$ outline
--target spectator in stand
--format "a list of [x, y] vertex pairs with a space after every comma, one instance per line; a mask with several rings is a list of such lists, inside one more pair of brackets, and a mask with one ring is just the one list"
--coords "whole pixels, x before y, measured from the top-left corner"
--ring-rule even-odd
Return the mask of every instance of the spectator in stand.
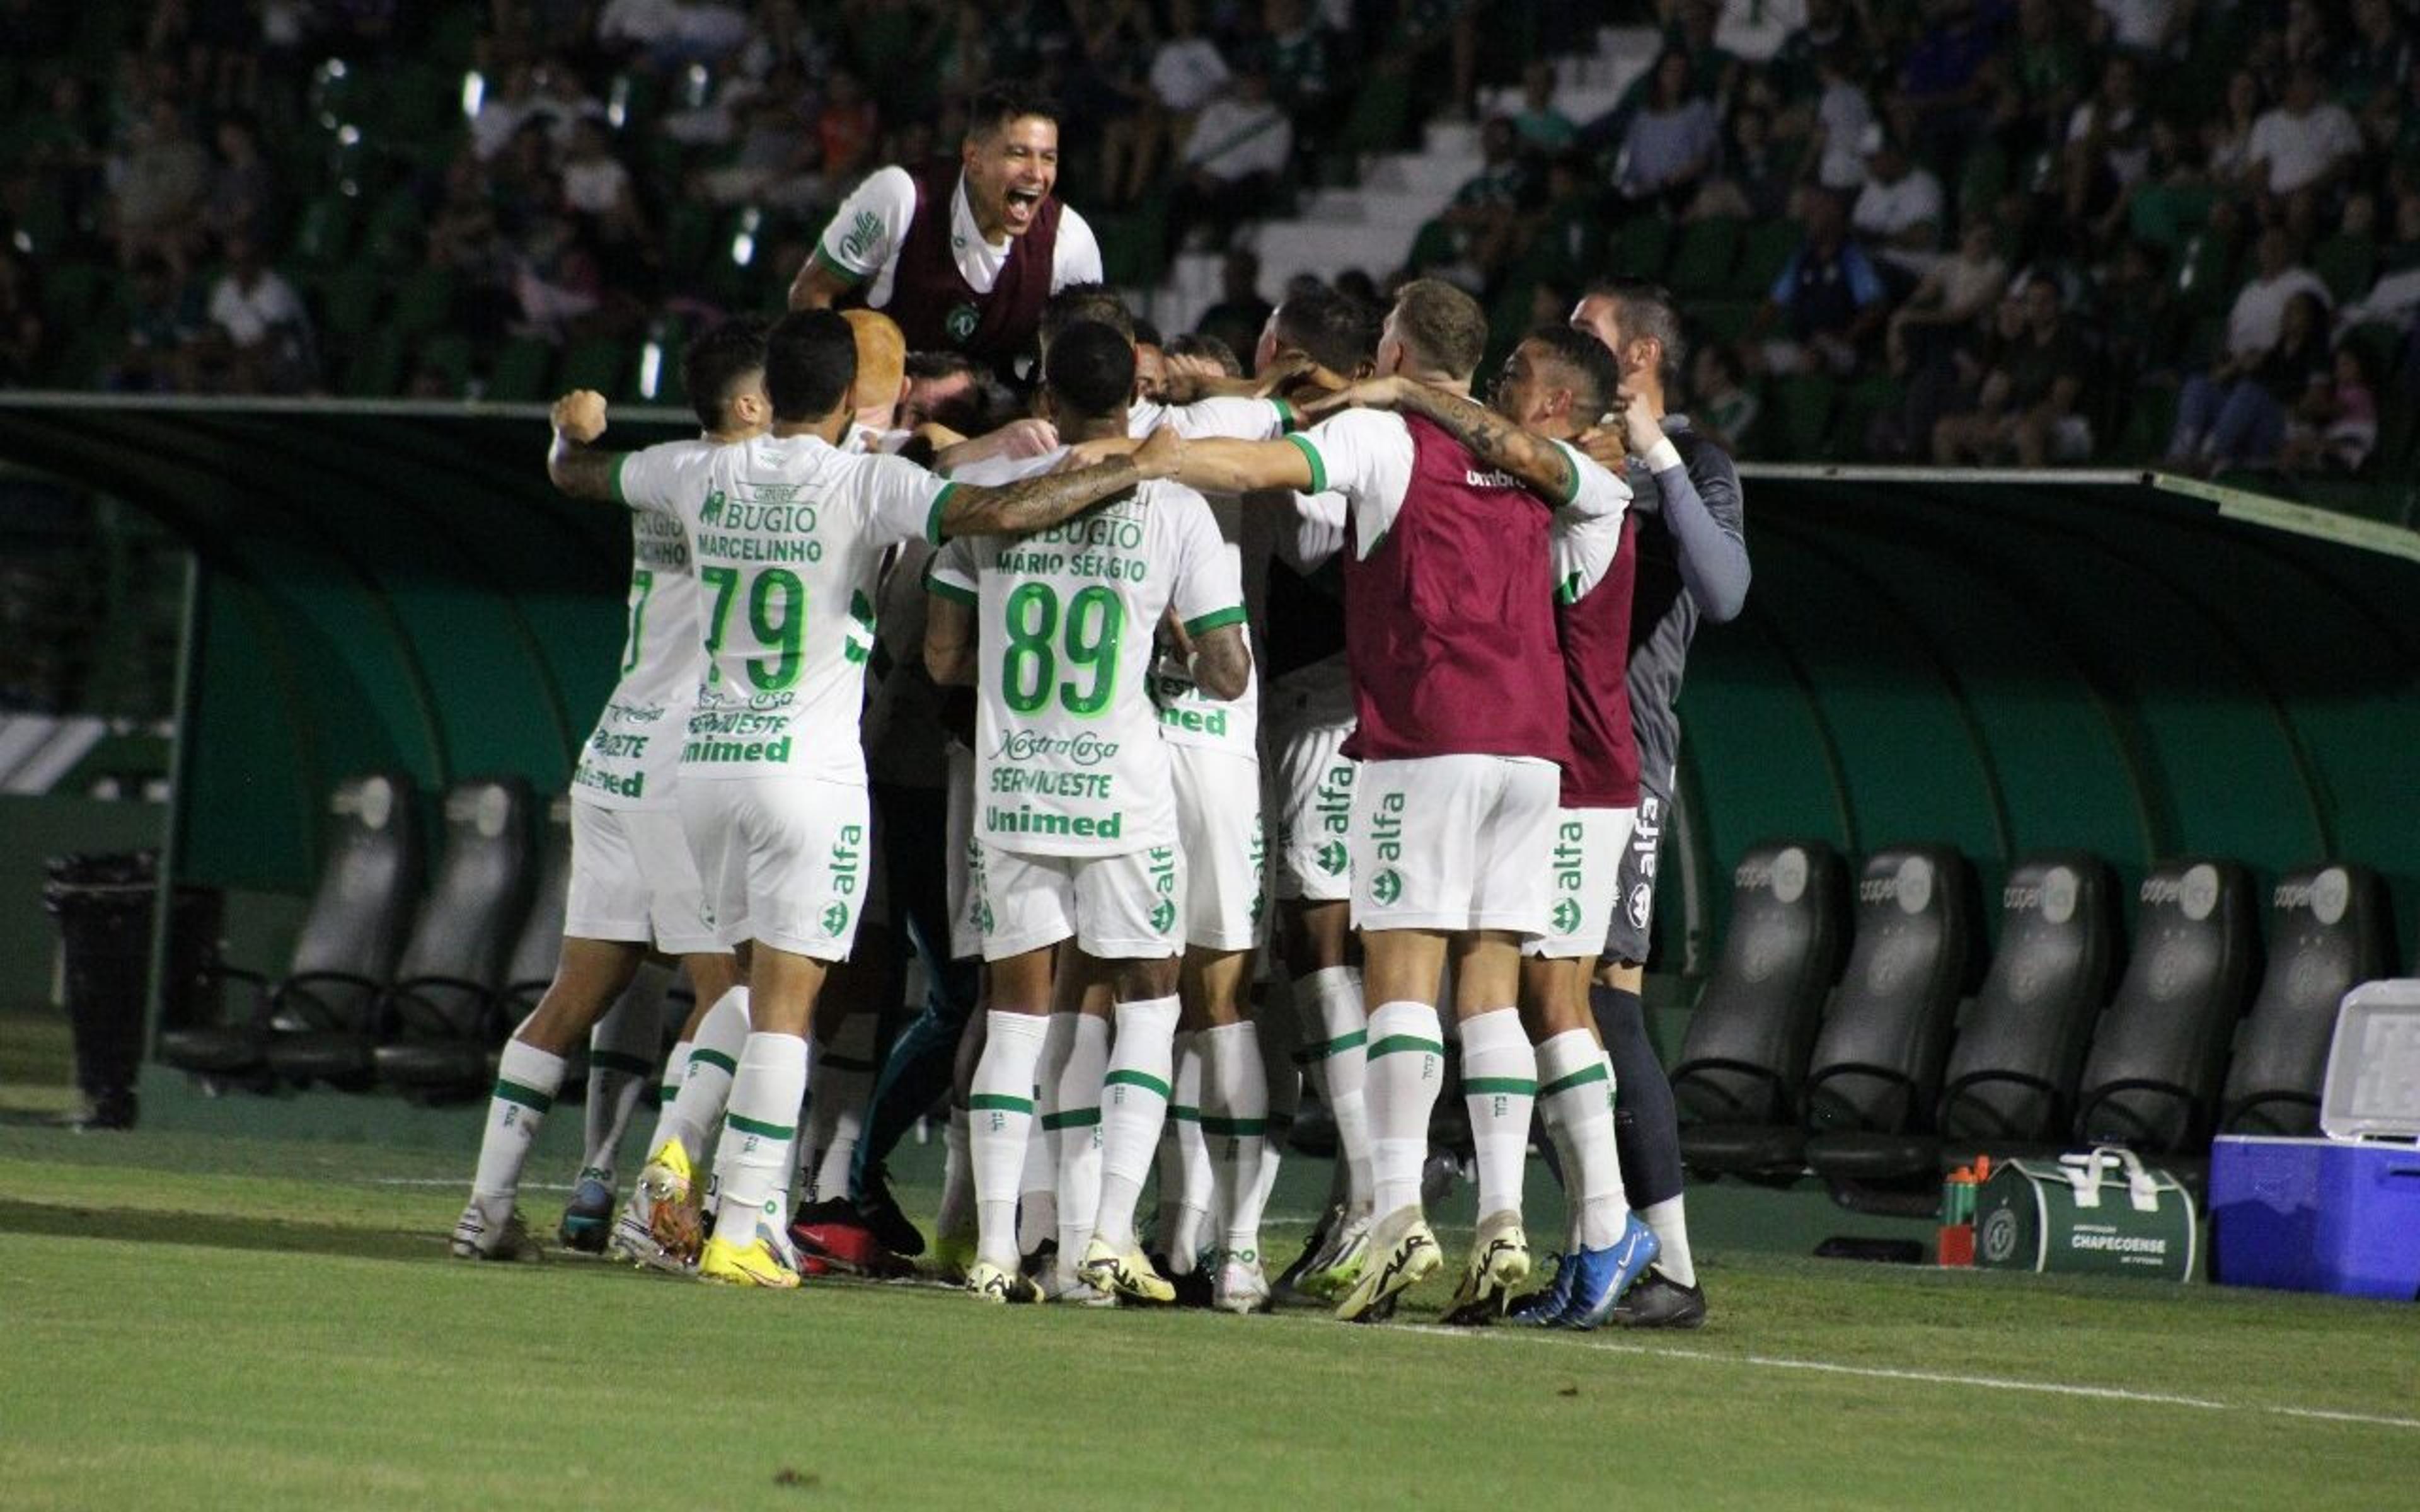
[[1864, 170], [1858, 147], [1876, 119], [1866, 90], [1855, 81], [1860, 62], [1843, 50], [1836, 49], [1818, 55], [1819, 91], [1814, 104], [1807, 163], [1818, 184], [1826, 190], [1854, 192], [1863, 185]]
[[2326, 307], [2317, 295], [2304, 291], [2290, 297], [2284, 309], [2274, 343], [2263, 351], [2233, 354], [2206, 373], [2189, 378], [2180, 393], [2177, 421], [2162, 465], [2202, 474], [2270, 461], [2283, 444], [2288, 417], [2330, 379], [2332, 364], [2328, 349]]
[[1718, 101], [1729, 100], [1736, 89], [1742, 70], [1739, 58], [1720, 44], [1717, 38], [1722, 9], [1715, 0], [1683, 0], [1677, 28], [1667, 33], [1667, 47], [1683, 53], [1688, 63], [1687, 96]]
[[1577, 126], [1554, 105], [1556, 79], [1553, 64], [1544, 59], [1533, 60], [1526, 67], [1523, 78], [1523, 109], [1512, 119], [1524, 151], [1535, 157], [1553, 158], [1571, 148], [1577, 139]]
[[1519, 212], [1529, 193], [1530, 176], [1517, 154], [1518, 136], [1509, 118], [1496, 116], [1483, 125], [1481, 136], [1482, 168], [1459, 186], [1447, 207], [1416, 241], [1436, 243], [1435, 230], [1442, 230], [1444, 245], [1455, 259], [1455, 265], [1435, 270], [1439, 275], [1474, 289], [1489, 286], [1520, 240]]
[[2238, 69], [2228, 78], [2223, 113], [2204, 118], [2199, 131], [2209, 172], [2216, 182], [2231, 187], [2244, 179], [2250, 172], [2253, 132], [2263, 114], [2264, 94], [2257, 75], [2248, 69]]
[[2096, 239], [2107, 244], [2123, 232], [2133, 239], [2149, 243], [2170, 256], [2180, 251], [2195, 232], [2207, 224], [2220, 193], [2205, 165], [2202, 145], [2185, 128], [2167, 118], [2154, 118], [2149, 134], [2150, 158], [2148, 171], [2111, 204], [2095, 227]]
[[2238, 364], [2255, 363], [2276, 346], [2287, 305], [2298, 295], [2310, 294], [2325, 304], [2329, 296], [2325, 285], [2316, 273], [2298, 262], [2294, 239], [2282, 227], [2272, 226], [2262, 233], [2256, 246], [2257, 270], [2239, 292], [2229, 311], [2226, 331], [2226, 355]]
[[1723, 0], [1714, 35], [1718, 45], [1749, 65], [1763, 65], [1773, 59], [1790, 37], [1806, 23], [1808, 8], [1804, 0]]
[[1192, 116], [1215, 100], [1230, 80], [1231, 70], [1215, 42], [1202, 32], [1194, 0], [1168, 0], [1168, 35], [1154, 56], [1149, 77], [1159, 104], [1171, 123], [1171, 139], [1185, 140]]
[[1754, 392], [1744, 384], [1740, 363], [1733, 351], [1720, 343], [1710, 343], [1699, 347], [1693, 361], [1690, 388], [1694, 396], [1689, 410], [1693, 430], [1737, 459], [1753, 455], [1746, 448], [1761, 406]]
[[2420, 56], [2415, 56], [2406, 65], [2399, 86], [2384, 88], [2374, 95], [2363, 115], [2361, 125], [2373, 149], [2397, 164], [2420, 161]]
[[198, 212], [210, 177], [209, 157], [194, 139], [175, 100], [163, 95], [153, 98], [128, 135], [126, 151], [115, 169], [112, 220], [121, 263], [128, 266], [147, 253], [161, 255], [181, 272], [189, 268], [197, 250]]
[[2282, 103], [2260, 117], [2252, 132], [2246, 175], [2248, 186], [2258, 195], [2265, 220], [2283, 219], [2300, 234], [2307, 237], [2318, 224], [2324, 199], [2346, 178], [2363, 148], [2363, 138], [2350, 115], [2340, 105], [2324, 98], [2322, 78], [2318, 67], [2304, 63], [2294, 68]]
[[1230, 91], [1210, 101], [1199, 113], [1181, 156], [1186, 175], [1171, 198], [1166, 219], [1171, 248], [1183, 248], [1191, 235], [1206, 222], [1210, 244], [1223, 249], [1235, 226], [1264, 214], [1292, 155], [1292, 122], [1268, 98], [1266, 73], [1254, 62], [1232, 77]]
[[1622, 198], [1631, 202], [1654, 201], [1669, 214], [1679, 214], [1715, 165], [1719, 148], [1717, 124], [1709, 100], [1688, 95], [1689, 61], [1681, 51], [1668, 49], [1655, 61], [1650, 91], [1631, 120], [1621, 149], [1615, 189]]
[[742, 8], [699, 0], [608, 0], [597, 17], [596, 39], [609, 55], [643, 54], [649, 67], [660, 73], [673, 71], [693, 62], [714, 64], [745, 47], [751, 37], [750, 17]]
[[1774, 139], [1771, 113], [1761, 105], [1745, 102], [1733, 109], [1726, 146], [1721, 157], [1723, 173], [1707, 183], [1683, 215], [1686, 220], [1726, 217], [1763, 221], [1790, 217], [1792, 194], [1799, 174], [1799, 158]]
[[260, 152], [256, 123], [247, 117], [231, 116], [220, 120], [214, 134], [219, 159], [212, 171], [209, 193], [202, 208], [203, 224], [209, 232], [222, 239], [240, 234], [260, 244], [271, 240], [275, 233], [278, 193], [276, 176]]
[[1196, 327], [1200, 332], [1218, 337], [1236, 352], [1252, 352], [1273, 307], [1258, 293], [1261, 261], [1252, 251], [1240, 247], [1228, 251], [1221, 270], [1221, 298], [1203, 313]]
[[2349, 476], [2359, 474], [2366, 466], [2378, 440], [2378, 404], [2368, 364], [2358, 348], [2348, 345], [2335, 352], [2331, 380], [2308, 392], [2289, 427], [2278, 458], [2280, 466], [2293, 471], [2324, 470]]
[[290, 284], [264, 263], [257, 245], [239, 235], [225, 244], [226, 267], [211, 293], [206, 311], [213, 330], [202, 345], [200, 362], [215, 371], [226, 391], [242, 393], [299, 393], [316, 385], [318, 378], [308, 315], [301, 298]]
[[2133, 58], [2121, 54], [2111, 57], [2103, 68], [2101, 85], [2092, 99], [2078, 106], [2070, 120], [2064, 150], [2064, 206], [2071, 222], [2102, 215], [2149, 172], [2151, 158], [2149, 112], [2140, 100], [2140, 68]]
[[[0, 243], [0, 389], [29, 387], [35, 385], [46, 347], [46, 329], [28, 263], [11, 247]], [[157, 257], [147, 261], [157, 265]]]
[[2003, 335], [1991, 344], [1975, 411], [1941, 418], [1932, 431], [1933, 459], [1938, 466], [1992, 465], [2012, 452], [2018, 465], [2030, 470], [2089, 456], [2091, 429], [2078, 409], [2085, 395], [2090, 357], [2062, 310], [2056, 286], [2049, 278], [2032, 277], [2019, 294], [2023, 316], [2013, 335]]
[[1828, 53], [1852, 57], [1868, 52], [1864, 31], [1847, 0], [1807, 0], [1805, 24], [1790, 32], [1765, 69], [1786, 109], [1811, 105], [1823, 87], [1819, 60]]
[[124, 346], [103, 378], [102, 387], [118, 392], [150, 393], [187, 392], [196, 387], [194, 373], [195, 346], [209, 327], [199, 293], [157, 255], [146, 255], [133, 268]]
[[1350, 101], [1342, 90], [1328, 36], [1305, 0], [1267, 0], [1263, 12], [1264, 35], [1259, 44], [1262, 64], [1269, 75], [1271, 96], [1293, 119], [1300, 136], [1317, 142], [1337, 127]]
[[2087, 77], [2086, 54], [2054, 0], [2020, 0], [2013, 37], [2000, 63], [1998, 98], [1993, 123], [2014, 153], [2023, 155], [2061, 140], [2085, 91]]
[[1899, 74], [1900, 87], [1913, 112], [1914, 145], [1929, 160], [1946, 162], [1961, 162], [1986, 124], [1991, 79], [1988, 66], [1995, 46], [2002, 4], [1996, 0], [1988, 9], [1977, 0], [1935, 0], [1931, 22], [1909, 53]]
[[1957, 332], [1983, 319], [2001, 299], [2010, 278], [2008, 265], [1997, 250], [1992, 224], [1978, 216], [1968, 221], [1957, 252], [1935, 262], [1887, 324], [1886, 354], [1892, 373], [1903, 375], [1913, 369], [1948, 359]]
[[2092, 0], [2093, 14], [2086, 30], [2094, 44], [2147, 62], [2164, 58], [2181, 48], [2189, 35], [2196, 0]]
[[2381, 100], [2392, 107], [2412, 69], [2415, 55], [2412, 43], [2398, 23], [2390, 0], [2353, 0], [2351, 11], [2355, 31], [2333, 71], [2336, 100], [2355, 113], [2366, 113]]
[[827, 74], [822, 101], [814, 116], [814, 131], [819, 153], [821, 174], [832, 202], [866, 174], [879, 142], [879, 113], [874, 101], [867, 97], [861, 80], [846, 69], [833, 69]]
[[1944, 211], [1944, 194], [1939, 179], [1929, 170], [1912, 163], [1903, 147], [1880, 125], [1870, 128], [1862, 142], [1867, 177], [1851, 211], [1851, 229], [1875, 254], [1894, 292], [1902, 295], [1914, 288], [1942, 260], [1939, 248]]
[[1755, 348], [1765, 369], [1778, 374], [1818, 369], [1845, 375], [1858, 366], [1862, 347], [1880, 332], [1888, 311], [1886, 285], [1863, 247], [1848, 236], [1844, 202], [1838, 193], [1821, 189], [1808, 192], [1805, 199], [1806, 237], [1773, 285], [1748, 332], [1752, 339], [1763, 338], [1778, 325], [1784, 333]]
[[1142, 0], [1107, 0], [1078, 31], [1074, 77], [1063, 100], [1069, 116], [1063, 124], [1066, 140], [1098, 144], [1098, 196], [1107, 207], [1125, 206], [1141, 198], [1149, 189], [1162, 152], [1161, 121], [1149, 78], [1154, 45], [1148, 10]]

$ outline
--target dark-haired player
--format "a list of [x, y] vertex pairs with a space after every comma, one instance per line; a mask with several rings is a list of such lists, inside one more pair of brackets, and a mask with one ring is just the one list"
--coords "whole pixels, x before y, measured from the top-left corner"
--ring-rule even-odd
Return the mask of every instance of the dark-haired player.
[[[806, 1065], [805, 1037], [828, 967], [849, 954], [872, 867], [859, 715], [874, 630], [872, 600], [884, 550], [908, 538], [1042, 529], [1135, 484], [1141, 464], [1131, 458], [994, 489], [950, 484], [898, 457], [845, 452], [857, 348], [848, 322], [826, 310], [786, 316], [768, 337], [765, 383], [773, 416], [769, 434], [711, 452], [615, 454], [592, 446], [605, 426], [602, 396], [582, 390], [556, 402], [549, 473], [564, 492], [675, 513], [687, 528], [699, 579], [704, 672], [681, 748], [681, 807], [705, 891], [705, 917], [727, 946], [745, 949], [752, 984], [751, 1026], [725, 1107], [723, 1188], [715, 1230], [700, 1257], [700, 1275], [743, 1285], [789, 1288], [799, 1279], [783, 1232]], [[665, 1178], [686, 1187], [690, 1172], [680, 1167]]]
[[957, 162], [879, 168], [846, 197], [797, 276], [788, 298], [792, 309], [830, 307], [854, 293], [898, 322], [911, 352], [955, 350], [1006, 377], [1032, 349], [1044, 301], [1057, 289], [1103, 276], [1099, 246], [1084, 219], [1054, 198], [1059, 164], [1059, 127], [1054, 105], [1009, 87], [993, 87], [975, 98]]

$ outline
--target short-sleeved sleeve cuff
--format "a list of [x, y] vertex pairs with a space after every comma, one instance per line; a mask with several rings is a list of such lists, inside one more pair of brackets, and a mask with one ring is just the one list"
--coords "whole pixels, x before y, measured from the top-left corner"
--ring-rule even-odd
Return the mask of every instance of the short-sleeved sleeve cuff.
[[934, 497], [928, 512], [924, 533], [928, 543], [937, 547], [942, 543], [941, 526], [947, 502], [958, 486], [955, 482], [945, 482]]
[[1281, 430], [1290, 432], [1300, 428], [1301, 421], [1298, 411], [1288, 402], [1280, 398], [1271, 397], [1270, 402], [1278, 414]]
[[1580, 496], [1584, 476], [1582, 455], [1567, 442], [1557, 441], [1553, 443], [1564, 454], [1568, 469], [1567, 479], [1559, 506], [1568, 506], [1577, 501]]
[[1217, 628], [1243, 623], [1246, 619], [1246, 610], [1240, 606], [1233, 606], [1208, 612], [1184, 623], [1183, 627], [1187, 637], [1196, 637]]
[[609, 477], [610, 495], [614, 502], [627, 505], [628, 501], [624, 487], [623, 477], [630, 454], [623, 453], [616, 455], [613, 462]]
[[848, 285], [853, 285], [862, 283], [869, 275], [855, 270], [843, 262], [818, 241], [813, 255], [814, 261]]
[[1675, 444], [1667, 437], [1662, 439], [1645, 454], [1643, 460], [1651, 473], [1659, 473], [1683, 465], [1682, 457]]
[[978, 603], [977, 592], [959, 583], [928, 573], [925, 581], [926, 590], [932, 594], [964, 606], [972, 607]]
[[1288, 434], [1283, 440], [1299, 450], [1308, 461], [1311, 475], [1311, 483], [1306, 492], [1313, 495], [1328, 491], [1327, 474], [1324, 460], [1315, 444], [1303, 434]]

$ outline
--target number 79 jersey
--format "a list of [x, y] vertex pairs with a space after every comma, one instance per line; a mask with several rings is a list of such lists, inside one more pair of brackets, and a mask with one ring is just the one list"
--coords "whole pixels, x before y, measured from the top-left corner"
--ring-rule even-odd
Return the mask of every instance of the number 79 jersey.
[[[1156, 481], [1030, 537], [954, 540], [935, 560], [926, 577], [930, 592], [974, 609], [979, 663], [975, 838], [998, 849], [1020, 854], [1078, 856], [1125, 854], [1176, 842], [1169, 763], [1146, 678], [1158, 620], [1171, 606], [1190, 635], [1244, 621], [1239, 573], [1202, 496], [1176, 484]], [[1057, 455], [967, 470], [965, 481], [999, 482], [1048, 470]]]
[[669, 509], [687, 528], [696, 569], [704, 664], [681, 753], [681, 781], [787, 774], [862, 787], [866, 779], [860, 728], [864, 670], [875, 640], [874, 598], [883, 554], [892, 545], [919, 535], [935, 540], [951, 485], [902, 458], [841, 452], [814, 436], [762, 437], [699, 455], [653, 450], [624, 457], [613, 480], [617, 496], [634, 506]]

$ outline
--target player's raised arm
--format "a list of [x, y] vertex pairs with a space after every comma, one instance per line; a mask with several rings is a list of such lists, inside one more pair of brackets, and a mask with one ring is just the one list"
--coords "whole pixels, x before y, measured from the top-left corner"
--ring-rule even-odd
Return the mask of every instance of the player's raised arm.
[[[1241, 441], [1226, 440], [1200, 440], [1185, 445], [1183, 465], [1173, 475], [1177, 481], [1204, 493], [1244, 495], [1262, 490], [1314, 491], [1316, 473], [1311, 457], [1291, 440], [1269, 441]], [[1169, 433], [1165, 426], [1153, 439]]]
[[996, 486], [953, 485], [939, 521], [941, 537], [986, 534], [1020, 534], [1047, 528], [1145, 480], [1173, 476], [1186, 458], [1188, 444], [1171, 431], [1162, 429], [1129, 455], [1114, 456], [1069, 471], [1049, 472]]
[[614, 479], [626, 454], [602, 450], [594, 444], [606, 429], [606, 399], [595, 391], [580, 390], [563, 395], [553, 405], [551, 415], [553, 436], [548, 457], [548, 476], [559, 490], [573, 497], [607, 501], [616, 501]]
[[1551, 503], [1571, 500], [1578, 487], [1577, 469], [1567, 451], [1548, 439], [1534, 434], [1472, 398], [1397, 377], [1363, 380], [1327, 396], [1308, 401], [1302, 407], [1306, 418], [1316, 419], [1352, 408], [1381, 409], [1422, 416], [1448, 432], [1483, 462], [1518, 479], [1533, 493]]

